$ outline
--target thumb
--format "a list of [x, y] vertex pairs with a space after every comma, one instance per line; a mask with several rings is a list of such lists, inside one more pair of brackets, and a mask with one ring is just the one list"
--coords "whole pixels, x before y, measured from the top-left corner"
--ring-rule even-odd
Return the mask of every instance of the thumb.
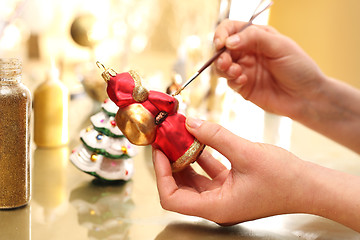
[[[246, 154], [253, 146], [251, 142], [236, 135], [231, 132], [223, 127], [217, 124], [202, 120], [188, 117], [186, 121], [186, 126], [188, 131], [196, 138], [202, 143], [213, 148], [219, 152], [227, 158], [232, 164], [243, 165], [239, 167], [244, 167], [243, 164], [246, 164]], [[241, 160], [234, 162], [235, 159]]]

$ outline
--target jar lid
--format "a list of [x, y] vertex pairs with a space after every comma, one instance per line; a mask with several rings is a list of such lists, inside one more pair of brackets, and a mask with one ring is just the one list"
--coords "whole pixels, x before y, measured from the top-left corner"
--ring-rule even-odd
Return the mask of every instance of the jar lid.
[[20, 59], [16, 58], [0, 58], [0, 76], [1, 80], [7, 80], [11, 81], [18, 80], [17, 78], [21, 75], [22, 67], [22, 63]]

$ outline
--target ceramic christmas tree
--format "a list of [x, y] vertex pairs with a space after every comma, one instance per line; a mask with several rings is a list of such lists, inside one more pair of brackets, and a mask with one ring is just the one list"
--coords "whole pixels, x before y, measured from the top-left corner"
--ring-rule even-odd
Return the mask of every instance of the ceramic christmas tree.
[[89, 174], [106, 181], [117, 181], [122, 180], [127, 181], [132, 177], [134, 170], [134, 166], [132, 157], [136, 155], [136, 147], [127, 140], [117, 126], [114, 118], [118, 108], [111, 100], [107, 99], [102, 105], [102, 110], [96, 114], [90, 117], [91, 123], [92, 125], [85, 129], [82, 129], [80, 133], [80, 139], [82, 144], [73, 150], [70, 159], [73, 164], [82, 171]]

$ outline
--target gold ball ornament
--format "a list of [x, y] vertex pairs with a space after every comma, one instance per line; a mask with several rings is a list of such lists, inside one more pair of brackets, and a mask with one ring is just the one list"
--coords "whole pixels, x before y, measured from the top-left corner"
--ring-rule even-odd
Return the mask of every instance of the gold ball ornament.
[[95, 16], [91, 14], [83, 14], [78, 16], [74, 19], [74, 20], [71, 25], [70, 33], [73, 40], [80, 46], [93, 48], [95, 46], [99, 43], [101, 39], [97, 38], [100, 36], [93, 37], [96, 30], [97, 20]]

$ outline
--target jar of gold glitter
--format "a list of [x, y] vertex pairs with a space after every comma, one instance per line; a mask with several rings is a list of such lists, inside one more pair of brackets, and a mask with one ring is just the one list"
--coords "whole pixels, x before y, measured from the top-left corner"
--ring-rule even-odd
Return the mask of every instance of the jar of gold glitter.
[[12, 58], [6, 59], [0, 59], [0, 149], [0, 209], [7, 209], [16, 208], [28, 204], [30, 197], [30, 131], [29, 127], [31, 108], [31, 97], [30, 92], [26, 86], [21, 83], [21, 73], [22, 69], [20, 60]]

